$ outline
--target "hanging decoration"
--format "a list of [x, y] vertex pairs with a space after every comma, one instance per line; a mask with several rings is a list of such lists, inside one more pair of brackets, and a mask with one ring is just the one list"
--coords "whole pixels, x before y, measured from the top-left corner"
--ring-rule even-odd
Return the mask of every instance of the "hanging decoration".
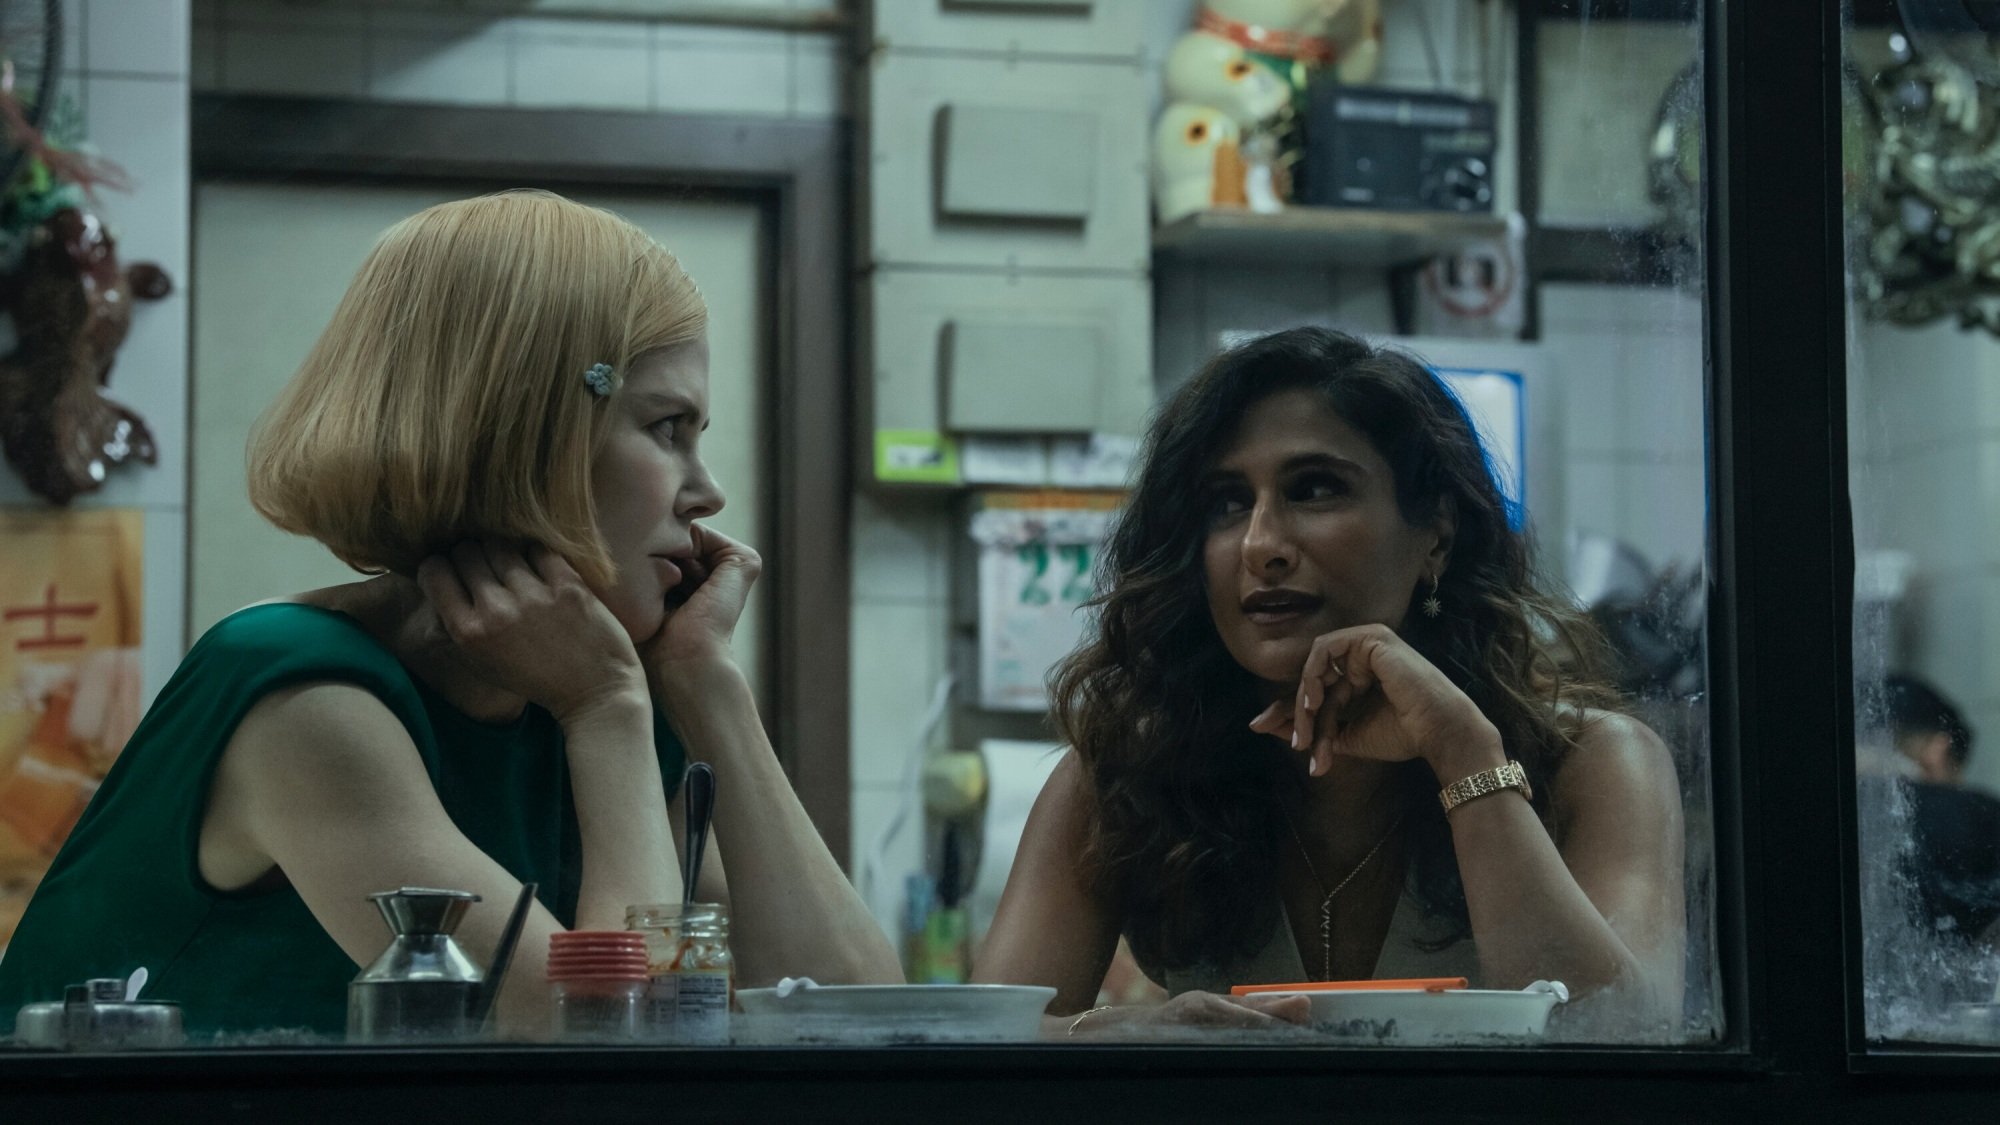
[[[71, 102], [57, 95], [49, 68], [59, 59], [60, 5], [50, 4], [44, 23], [25, 36], [0, 27], [0, 169], [7, 173], [0, 185], [0, 310], [10, 322], [12, 338], [0, 359], [0, 442], [7, 460], [33, 491], [60, 505], [102, 487], [112, 470], [130, 461], [154, 464], [158, 453], [145, 421], [105, 393], [115, 356], [130, 330], [133, 300], [158, 300], [172, 290], [165, 272], [153, 264], [120, 265], [114, 239], [95, 210], [97, 188], [128, 189], [121, 171], [84, 150], [82, 120]], [[21, 89], [10, 53], [26, 40], [44, 45], [35, 57], [43, 67], [35, 91]]]
[[1918, 54], [1899, 36], [1897, 57], [1870, 79], [1850, 81], [1844, 141], [1850, 226], [1850, 264], [1856, 297], [1871, 317], [1905, 325], [1925, 324], [1949, 317], [1963, 328], [1980, 328], [2000, 336], [2000, 90], [1954, 53]]

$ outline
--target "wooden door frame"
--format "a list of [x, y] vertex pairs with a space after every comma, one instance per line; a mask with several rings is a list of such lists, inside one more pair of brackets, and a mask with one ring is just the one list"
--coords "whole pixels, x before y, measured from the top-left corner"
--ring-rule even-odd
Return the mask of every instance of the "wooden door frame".
[[373, 179], [450, 179], [657, 189], [752, 199], [770, 213], [769, 338], [771, 378], [765, 429], [772, 443], [766, 492], [773, 540], [762, 545], [773, 612], [768, 655], [771, 735], [801, 800], [836, 858], [845, 865], [850, 854], [849, 698], [851, 434], [848, 292], [850, 249], [845, 219], [850, 152], [847, 123], [837, 119], [799, 119], [429, 105], [199, 93], [192, 97], [192, 171], [196, 180], [225, 176]]

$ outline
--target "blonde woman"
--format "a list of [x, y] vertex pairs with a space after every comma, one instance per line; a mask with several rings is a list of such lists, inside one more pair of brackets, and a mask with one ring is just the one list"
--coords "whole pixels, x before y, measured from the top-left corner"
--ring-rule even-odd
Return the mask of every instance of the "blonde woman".
[[183, 1002], [190, 1027], [208, 1031], [343, 1027], [345, 984], [387, 941], [369, 893], [405, 885], [462, 888], [484, 896], [459, 933], [475, 960], [491, 955], [509, 904], [530, 879], [540, 890], [498, 1011], [505, 1030], [532, 1035], [547, 1003], [541, 982], [549, 934], [561, 928], [622, 928], [626, 905], [681, 899], [670, 797], [686, 754], [713, 763], [719, 778], [716, 832], [698, 895], [730, 901], [740, 979], [764, 984], [784, 974], [855, 983], [901, 979], [894, 953], [818, 837], [775, 760], [730, 644], [759, 556], [699, 523], [725, 502], [697, 452], [708, 404], [704, 301], [672, 255], [623, 219], [546, 193], [522, 191], [450, 203], [414, 215], [383, 235], [303, 366], [260, 424], [250, 447], [251, 502], [280, 528], [314, 537], [371, 578], [246, 608], [209, 630], [164, 689], [41, 885], [0, 968], [0, 1007], [58, 997], [64, 984], [148, 967], [154, 995]]

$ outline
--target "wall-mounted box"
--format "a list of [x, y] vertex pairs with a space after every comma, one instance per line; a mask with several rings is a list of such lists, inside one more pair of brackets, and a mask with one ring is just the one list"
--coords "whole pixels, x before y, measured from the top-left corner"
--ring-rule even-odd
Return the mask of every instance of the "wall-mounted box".
[[1144, 34], [1141, 22], [1147, 0], [877, 0], [866, 6], [873, 16], [864, 42], [876, 49], [966, 52], [1136, 60], [1144, 53]]
[[[865, 319], [862, 356], [868, 391], [861, 417], [867, 479], [958, 484], [959, 443], [970, 435], [1139, 435], [1153, 402], [1150, 282], [1142, 275], [1106, 277], [963, 273], [926, 270], [878, 270], [861, 281], [857, 302]], [[896, 459], [889, 472], [883, 471], [884, 457]]]
[[1094, 204], [1093, 185], [1094, 162], [1077, 156], [1095, 149], [1100, 119], [1091, 112], [984, 106], [973, 104], [946, 104], [936, 116], [936, 145], [939, 219], [946, 222], [985, 219], [1084, 224]]
[[863, 250], [869, 264], [1140, 272], [1149, 268], [1147, 78], [1138, 64], [876, 54], [872, 59], [866, 99], [867, 151], [863, 174]]
[[937, 372], [944, 428], [954, 432], [1003, 433], [1086, 433], [1104, 428], [1100, 398], [1115, 379], [1107, 325], [1080, 321], [1064, 311], [1025, 309], [1012, 314], [965, 310], [942, 324]]

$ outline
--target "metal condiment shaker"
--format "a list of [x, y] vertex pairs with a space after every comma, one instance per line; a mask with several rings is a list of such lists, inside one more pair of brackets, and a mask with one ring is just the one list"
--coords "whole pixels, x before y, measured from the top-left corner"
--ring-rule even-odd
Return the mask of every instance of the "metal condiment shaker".
[[351, 1042], [370, 1043], [436, 1042], [471, 1038], [479, 1028], [474, 1002], [481, 997], [484, 974], [451, 937], [477, 895], [466, 891], [406, 887], [370, 895], [394, 936], [386, 950], [350, 983], [348, 993], [348, 1037]]
[[180, 1007], [174, 1003], [126, 1001], [126, 980], [114, 978], [101, 978], [66, 987], [64, 1000], [26, 1005], [17, 1012], [13, 1042], [21, 1047], [79, 1050], [107, 1050], [178, 1047], [184, 1042]]

